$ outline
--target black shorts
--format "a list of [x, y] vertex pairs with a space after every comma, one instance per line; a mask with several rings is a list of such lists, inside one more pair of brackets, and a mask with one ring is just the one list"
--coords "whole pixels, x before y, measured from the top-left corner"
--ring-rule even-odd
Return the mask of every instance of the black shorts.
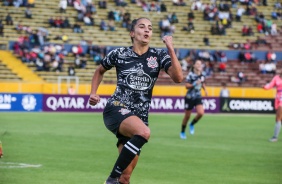
[[[103, 113], [104, 123], [108, 130], [109, 130], [114, 134], [115, 134], [118, 139], [117, 143], [117, 147], [121, 144], [125, 145], [124, 144], [131, 138], [120, 134], [118, 131], [121, 123], [122, 123], [122, 121], [131, 116], [136, 116], [135, 114], [124, 107], [125, 106], [114, 105], [110, 103], [107, 103]], [[148, 127], [148, 123], [144, 123], [147, 125]]]
[[127, 109], [123, 106], [117, 105], [115, 105], [111, 103], [107, 103], [103, 113], [104, 125], [105, 123], [106, 128], [116, 135], [118, 137], [119, 134], [118, 133], [119, 127], [122, 121], [131, 116], [134, 116], [134, 113]]
[[187, 110], [192, 110], [195, 106], [204, 104], [202, 102], [202, 98], [190, 99], [192, 98], [185, 98], [185, 104], [184, 109]]

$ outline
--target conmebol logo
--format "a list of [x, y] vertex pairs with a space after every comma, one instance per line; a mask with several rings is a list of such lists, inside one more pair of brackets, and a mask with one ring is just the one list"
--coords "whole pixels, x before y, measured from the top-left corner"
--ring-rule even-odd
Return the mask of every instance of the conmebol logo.
[[270, 111], [274, 110], [274, 106], [273, 108], [271, 101], [263, 100], [232, 100], [229, 102], [229, 106], [231, 110], [247, 110], [264, 111]]

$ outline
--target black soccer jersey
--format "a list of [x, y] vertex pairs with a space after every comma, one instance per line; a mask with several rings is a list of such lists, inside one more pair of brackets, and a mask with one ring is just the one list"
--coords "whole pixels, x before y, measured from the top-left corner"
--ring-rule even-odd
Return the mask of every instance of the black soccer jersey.
[[188, 90], [186, 94], [186, 98], [192, 99], [201, 98], [201, 91], [202, 85], [205, 81], [205, 76], [202, 74], [198, 75], [191, 71], [190, 71], [187, 76], [186, 78], [186, 82], [192, 84], [193, 84], [199, 80], [201, 80], [201, 83], [189, 89]]
[[168, 69], [171, 65], [171, 59], [167, 52], [162, 49], [149, 48], [147, 52], [142, 55], [139, 55], [134, 52], [131, 47], [122, 47], [112, 51], [102, 60], [101, 64], [104, 68], [108, 70], [112, 68], [112, 67], [116, 67], [117, 79], [117, 85], [116, 89], [114, 93], [109, 100], [108, 103], [112, 103], [114, 105], [123, 106], [132, 112], [145, 122], [148, 122], [148, 113], [150, 106], [152, 95], [152, 91], [155, 83], [158, 77], [160, 70], [163, 69], [167, 72]]

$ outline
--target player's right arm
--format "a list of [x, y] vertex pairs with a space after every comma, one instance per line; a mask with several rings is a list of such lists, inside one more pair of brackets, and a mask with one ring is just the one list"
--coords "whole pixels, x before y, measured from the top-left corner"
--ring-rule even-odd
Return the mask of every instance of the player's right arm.
[[272, 82], [268, 83], [264, 86], [262, 87], [267, 90], [272, 88], [275, 87], [276, 83], [277, 77], [280, 77], [276, 75], [271, 81]]
[[97, 90], [103, 78], [104, 74], [107, 70], [101, 65], [99, 65], [97, 69], [96, 69], [92, 78], [91, 89], [90, 97], [89, 100], [89, 104], [94, 106], [95, 105], [98, 103], [99, 103], [100, 99], [99, 95], [95, 94], [97, 93]]

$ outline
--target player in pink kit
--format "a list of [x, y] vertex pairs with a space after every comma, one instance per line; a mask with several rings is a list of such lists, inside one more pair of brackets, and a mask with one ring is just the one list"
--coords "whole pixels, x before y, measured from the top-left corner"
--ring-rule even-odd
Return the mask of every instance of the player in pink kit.
[[275, 100], [276, 118], [276, 122], [274, 131], [274, 135], [273, 136], [270, 140], [272, 142], [274, 142], [278, 141], [278, 138], [281, 127], [282, 113], [282, 78], [278, 75], [276, 75], [271, 81], [270, 83], [266, 84], [263, 88], [267, 90], [272, 88], [275, 87], [276, 87], [277, 92]]

